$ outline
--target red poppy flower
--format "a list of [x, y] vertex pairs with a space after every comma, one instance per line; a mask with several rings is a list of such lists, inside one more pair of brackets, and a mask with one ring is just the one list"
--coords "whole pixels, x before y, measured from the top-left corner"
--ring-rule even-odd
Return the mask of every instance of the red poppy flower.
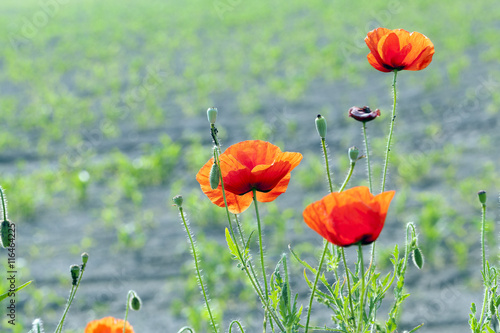
[[428, 66], [432, 59], [434, 52], [434, 45], [426, 36], [418, 32], [409, 33], [408, 31], [401, 29], [392, 30], [384, 28], [379, 28], [370, 31], [365, 39], [367, 45], [371, 52], [367, 56], [369, 63], [376, 69], [383, 72], [390, 72], [396, 70], [413, 70], [411, 71], [421, 70]]
[[[124, 320], [111, 317], [106, 317], [101, 319], [92, 321], [88, 323], [85, 329], [85, 333], [122, 333], [124, 325]], [[132, 327], [127, 321], [125, 328], [125, 333], [135, 333]]]
[[[293, 152], [283, 152], [276, 146], [268, 142], [257, 140], [239, 142], [229, 147], [220, 156], [221, 170], [229, 211], [233, 213], [241, 213], [249, 207], [253, 200], [253, 188], [257, 191], [257, 200], [261, 202], [270, 202], [286, 191], [292, 171], [301, 161], [303, 155]], [[212, 202], [220, 207], [224, 207], [224, 203], [221, 183], [216, 189], [211, 189], [209, 176], [211, 168], [214, 162], [212, 157], [199, 171], [196, 178], [200, 185], [202, 190]]]
[[307, 225], [327, 240], [336, 245], [344, 247], [358, 243], [369, 244], [375, 241], [378, 237], [383, 227], [388, 209], [395, 192], [393, 191], [384, 192], [375, 196], [369, 192], [368, 187], [360, 186], [339, 193], [337, 192], [329, 194], [322, 199], [307, 206], [303, 213], [304, 219]]

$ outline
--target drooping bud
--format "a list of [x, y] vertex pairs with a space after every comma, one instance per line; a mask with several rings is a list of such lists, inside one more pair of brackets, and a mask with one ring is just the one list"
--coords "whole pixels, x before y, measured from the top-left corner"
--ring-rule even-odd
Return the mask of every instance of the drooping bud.
[[418, 269], [422, 269], [422, 268], [424, 264], [424, 258], [422, 253], [418, 247], [416, 247], [413, 251], [413, 261], [415, 265]]
[[84, 252], [84, 254], [83, 252], [81, 256], [82, 260], [82, 263], [85, 265], [87, 262], [89, 257], [88, 253]]
[[318, 114], [316, 119], [315, 122], [317, 131], [319, 135], [322, 139], [325, 139], [327, 131], [327, 123], [325, 118], [319, 114]]
[[44, 333], [43, 323], [41, 319], [37, 318], [32, 323], [32, 328], [31, 332], [36, 333]]
[[211, 168], [210, 175], [209, 173], [210, 186], [212, 190], [216, 189], [219, 185], [220, 179], [220, 170], [217, 164], [215, 163], [214, 163]]
[[350, 108], [348, 112], [349, 116], [361, 122], [367, 122], [372, 120], [379, 116], [380, 116], [380, 110], [378, 109], [371, 111], [371, 109], [367, 106], [362, 107], [362, 108], [353, 106], [355, 107]]
[[80, 275], [80, 266], [78, 265], [71, 265], [70, 267], [70, 271], [72, 279], [72, 284], [74, 287], [77, 283], [78, 279]]
[[357, 159], [358, 161], [359, 152], [358, 148], [353, 146], [349, 148], [348, 153], [350, 161], [351, 164], [356, 163]]
[[482, 190], [478, 192], [478, 196], [480, 203], [484, 205], [485, 203], [486, 205], [487, 194], [486, 196], [486, 191]]
[[208, 107], [207, 114], [208, 120], [211, 125], [215, 124], [218, 112], [217, 108], [213, 107], [209, 108]]
[[172, 198], [174, 199], [172, 199], [175, 205], [179, 206], [177, 207], [182, 207], [183, 199], [182, 195], [178, 195], [174, 197]]
[[130, 300], [130, 308], [135, 311], [139, 311], [142, 305], [142, 301], [141, 300], [138, 296], [135, 291], [132, 291], [132, 297]]
[[2, 247], [6, 248], [10, 247], [11, 241], [15, 238], [14, 234], [15, 230], [13, 227], [13, 223], [8, 220], [4, 220], [1, 224], [0, 229], [1, 237], [0, 239]]

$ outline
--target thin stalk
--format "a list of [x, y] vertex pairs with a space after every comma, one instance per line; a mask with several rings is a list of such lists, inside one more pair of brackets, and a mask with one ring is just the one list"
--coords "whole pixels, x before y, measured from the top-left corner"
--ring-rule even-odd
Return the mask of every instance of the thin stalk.
[[339, 192], [342, 192], [345, 188], [351, 177], [355, 166], [355, 162], [351, 163], [349, 171], [347, 176], [339, 190]]
[[[209, 302], [206, 290], [203, 281], [202, 276], [200, 271], [198, 255], [196, 249], [191, 231], [185, 217], [182, 207], [179, 207], [179, 211], [190, 243], [194, 261], [197, 275], [202, 292], [210, 319], [214, 332], [218, 332], [216, 324], [210, 308]], [[127, 306], [127, 313], [128, 311], [128, 304]], [[123, 332], [125, 333], [125, 328]]]
[[485, 313], [486, 303], [488, 303], [487, 297], [488, 295], [488, 289], [486, 286], [486, 278], [487, 274], [486, 269], [486, 264], [485, 241], [485, 228], [486, 208], [486, 204], [482, 204], [482, 208], [481, 231], [481, 240], [482, 262], [482, 266], [483, 282], [485, 286], [484, 296], [482, 309], [479, 323], [481, 330], [483, 325], [483, 320]]
[[317, 273], [316, 274], [313, 286], [311, 295], [309, 301], [307, 316], [305, 329], [305, 333], [307, 333], [309, 329], [309, 324], [312, 306], [312, 301], [313, 303], [314, 296], [319, 278], [321, 269], [323, 264], [328, 247], [329, 242], [325, 241], [325, 245], [323, 251], [319, 264]]
[[130, 298], [133, 292], [130, 290], [128, 293], [127, 297], [126, 310], [124, 318], [124, 324], [122, 333], [125, 333], [126, 329], [126, 325], [128, 317], [129, 308], [130, 302]]
[[[268, 289], [267, 277], [265, 269], [264, 255], [263, 250], [262, 233], [260, 217], [258, 207], [256, 190], [254, 187], [252, 190], [253, 194], [253, 198], [255, 209], [257, 220], [258, 229], [259, 245], [260, 257], [262, 273], [264, 281], [264, 288], [266, 301], [268, 301], [269, 300]], [[265, 331], [265, 321], [264, 323], [264, 333]]]
[[86, 265], [87, 264], [82, 264], [81, 267], [80, 275], [77, 283], [76, 286], [73, 285], [69, 296], [67, 305], [59, 323], [58, 324], [54, 333], [61, 332], [62, 332], [63, 325], [67, 314], [74, 298], [81, 282]]
[[367, 135], [366, 130], [366, 124], [364, 121], [362, 124], [363, 134], [365, 145], [365, 152], [367, 163], [367, 169], [369, 188], [371, 194], [372, 192], [372, 180], [371, 167], [369, 153], [369, 148]]
[[[331, 194], [333, 191], [333, 187], [330, 172], [329, 164], [328, 160], [328, 156], [326, 147], [325, 138], [322, 138], [322, 147], [325, 160], [326, 172], [329, 183], [330, 191]], [[307, 333], [307, 329], [306, 327], [306, 331]]]
[[[343, 248], [341, 252], [344, 265], [346, 273], [347, 282], [348, 286], [348, 292], [349, 300], [351, 311], [352, 316], [353, 324], [354, 329], [356, 329], [356, 323], [354, 310], [352, 298], [351, 289], [351, 285], [349, 276], [349, 272], [347, 264], [345, 257], [345, 252]], [[361, 322], [358, 322], [359, 326], [361, 326]]]
[[7, 216], [6, 199], [4, 193], [4, 191], [2, 187], [0, 185], [0, 193], [2, 205], [3, 220], [6, 221], [7, 221]]
[[396, 107], [397, 95], [396, 80], [398, 71], [396, 69], [394, 72], [393, 85], [392, 83], [393, 91], [393, 107], [391, 119], [390, 129], [388, 137], [386, 152], [385, 162], [384, 166], [383, 177], [382, 183], [381, 192], [384, 192], [385, 188], [387, 171], [388, 167], [390, 147], [393, 134], [394, 125], [396, 116]]
[[365, 286], [364, 267], [363, 253], [362, 246], [361, 242], [359, 243], [358, 243], [360, 263], [360, 272], [361, 276], [360, 276], [362, 284], [361, 294], [360, 305], [360, 312], [358, 324], [358, 331], [356, 332], [362, 332], [364, 307]]

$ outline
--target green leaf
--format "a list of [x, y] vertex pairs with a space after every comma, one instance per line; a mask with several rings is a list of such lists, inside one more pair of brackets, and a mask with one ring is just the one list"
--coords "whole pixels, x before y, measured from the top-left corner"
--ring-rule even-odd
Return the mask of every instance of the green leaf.
[[1, 295], [0, 296], [0, 301], [1, 301], [6, 298], [10, 296], [8, 295], [14, 292], [14, 293], [24, 288], [30, 284], [31, 284], [32, 280], [31, 280], [27, 282], [15, 289], [14, 291], [9, 291]]
[[239, 256], [236, 245], [233, 241], [228, 229], [227, 227], [225, 230], [226, 241], [231, 254], [237, 259], [239, 258]]

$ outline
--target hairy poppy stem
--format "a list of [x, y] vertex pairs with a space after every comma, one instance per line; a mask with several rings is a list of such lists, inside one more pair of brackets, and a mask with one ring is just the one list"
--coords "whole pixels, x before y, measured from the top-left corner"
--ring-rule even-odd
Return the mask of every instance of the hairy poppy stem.
[[3, 188], [0, 185], [0, 193], [2, 205], [3, 220], [6, 221], [7, 221], [7, 216], [6, 199], [5, 197]]
[[360, 313], [358, 323], [358, 332], [362, 332], [363, 322], [364, 305], [365, 291], [366, 287], [365, 286], [364, 265], [363, 254], [362, 246], [361, 242], [359, 243], [358, 244], [358, 250], [360, 261], [360, 272], [361, 276], [360, 277], [362, 284], [360, 303]]
[[372, 194], [373, 189], [372, 188], [372, 180], [371, 169], [369, 153], [369, 148], [367, 135], [366, 130], [366, 122], [363, 122], [362, 124], [363, 134], [365, 145], [365, 152], [367, 163], [367, 173], [368, 175], [369, 189]]
[[[328, 156], [326, 147], [325, 138], [322, 138], [321, 141], [322, 141], [322, 145], [325, 161], [326, 171], [327, 177], [329, 182], [330, 192], [333, 192], [333, 187], [330, 172], [329, 164], [328, 160]], [[306, 331], [307, 333], [307, 330]]]
[[391, 119], [389, 135], [388, 136], [386, 154], [382, 182], [381, 193], [385, 191], [386, 178], [389, 160], [389, 156], [394, 126], [396, 115], [397, 90], [396, 85], [397, 73], [399, 72], [396, 70], [394, 70], [394, 75], [392, 87], [393, 87], [393, 107]]
[[[217, 326], [211, 311], [207, 294], [205, 287], [200, 270], [198, 256], [194, 242], [192, 233], [187, 222], [185, 218], [184, 212], [182, 207], [178, 207], [180, 215], [190, 242], [192, 252], [199, 284], [201, 289], [209, 315], [210, 319], [214, 332], [218, 332]], [[127, 314], [128, 312], [128, 306], [129, 302], [127, 300]], [[125, 316], [125, 324], [127, 319]], [[124, 329], [123, 333], [125, 333], [125, 325]]]
[[486, 277], [488, 273], [486, 271], [486, 264], [485, 241], [485, 234], [486, 212], [486, 203], [481, 203], [482, 207], [481, 231], [481, 240], [482, 262], [482, 268], [483, 282], [485, 287], [483, 303], [480, 319], [479, 324], [480, 329], [482, 329], [483, 323], [483, 317], [484, 317], [487, 300], [488, 292], [488, 288], [486, 284]]
[[[256, 213], [258, 229], [259, 244], [260, 256], [261, 265], [264, 282], [264, 289], [266, 301], [270, 300], [269, 299], [268, 291], [267, 274], [266, 276], [264, 257], [262, 241], [262, 234], [260, 216], [258, 208], [256, 189], [254, 187], [252, 190], [255, 209]], [[265, 331], [265, 321], [264, 323], [264, 333]]]
[[124, 324], [122, 333], [125, 333], [126, 329], [127, 319], [128, 319], [128, 315], [130, 304], [130, 298], [133, 293], [132, 289], [131, 291], [130, 289], [127, 296], [126, 309], [124, 319]]
[[[345, 257], [345, 252], [343, 248], [342, 249], [341, 253], [342, 255], [343, 263], [345, 268], [348, 287], [349, 305], [350, 303], [351, 313], [353, 322], [353, 326], [355, 330], [356, 328], [356, 323], [354, 310], [351, 292], [351, 285], [349, 276], [349, 272], [347, 264]], [[361, 325], [361, 323], [358, 324]]]
[[305, 329], [305, 333], [307, 333], [309, 329], [309, 324], [312, 306], [312, 304], [316, 290], [317, 284], [319, 279], [320, 273], [325, 257], [328, 247], [328, 243], [326, 240], [325, 243], [321, 258], [319, 263], [318, 268], [313, 285], [312, 291], [311, 294], [309, 301], [308, 310]]
[[72, 290], [71, 288], [69, 299], [68, 297], [68, 302], [65, 309], [60, 321], [58, 324], [54, 333], [61, 332], [62, 332], [64, 322], [67, 314], [74, 298], [81, 282], [86, 265], [84, 262], [81, 266], [81, 270], [79, 274], [79, 278], [76, 284], [77, 285], [72, 285]]
[[340, 193], [341, 192], [344, 190], [351, 177], [355, 166], [355, 162], [351, 162], [350, 167], [350, 168], [347, 175], [345, 180], [344, 181], [344, 182], [340, 188], [338, 192]]

